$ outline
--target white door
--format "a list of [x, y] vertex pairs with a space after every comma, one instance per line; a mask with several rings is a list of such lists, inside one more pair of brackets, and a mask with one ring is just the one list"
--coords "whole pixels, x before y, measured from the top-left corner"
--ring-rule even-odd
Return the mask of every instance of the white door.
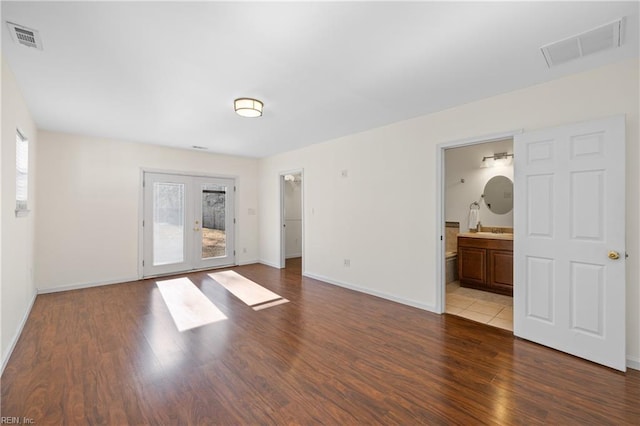
[[230, 179], [219, 179], [155, 173], [144, 173], [143, 276], [149, 276], [174, 273], [200, 269], [231, 265], [235, 264], [234, 237], [234, 181]]
[[626, 370], [625, 351], [625, 137], [624, 116], [609, 118], [516, 135], [514, 143], [515, 206], [514, 215], [514, 335], [623, 371]]

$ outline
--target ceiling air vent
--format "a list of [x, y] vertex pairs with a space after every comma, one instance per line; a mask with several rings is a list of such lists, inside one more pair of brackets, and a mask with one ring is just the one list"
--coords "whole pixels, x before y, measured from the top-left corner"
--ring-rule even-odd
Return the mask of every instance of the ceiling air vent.
[[16, 43], [21, 44], [25, 46], [38, 49], [43, 50], [42, 42], [40, 38], [39, 33], [37, 30], [32, 29], [16, 24], [9, 22], [7, 22], [11, 35], [13, 39]]
[[580, 34], [570, 37], [566, 39], [545, 45], [541, 49], [548, 66], [551, 67], [597, 52], [620, 47], [622, 43], [621, 35], [622, 27], [622, 18], [610, 23]]

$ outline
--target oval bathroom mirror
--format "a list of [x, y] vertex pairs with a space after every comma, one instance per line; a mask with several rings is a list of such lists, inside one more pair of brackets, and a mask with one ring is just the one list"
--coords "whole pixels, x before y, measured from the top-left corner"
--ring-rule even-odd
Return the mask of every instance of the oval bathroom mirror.
[[507, 176], [495, 176], [486, 183], [484, 190], [484, 202], [491, 211], [496, 214], [505, 214], [511, 211], [513, 207], [513, 182]]

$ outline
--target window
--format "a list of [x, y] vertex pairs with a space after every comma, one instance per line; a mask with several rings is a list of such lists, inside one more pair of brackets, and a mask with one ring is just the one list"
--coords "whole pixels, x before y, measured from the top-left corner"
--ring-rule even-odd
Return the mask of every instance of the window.
[[28, 156], [28, 139], [18, 130], [16, 130], [16, 216], [25, 216], [28, 212], [27, 204], [28, 198]]

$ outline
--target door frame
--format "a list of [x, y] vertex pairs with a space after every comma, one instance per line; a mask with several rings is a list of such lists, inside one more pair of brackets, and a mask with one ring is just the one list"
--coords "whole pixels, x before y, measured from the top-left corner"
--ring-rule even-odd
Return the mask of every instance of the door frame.
[[436, 148], [436, 163], [435, 167], [436, 179], [436, 231], [435, 235], [441, 237], [435, 239], [436, 243], [435, 254], [436, 252], [436, 268], [435, 273], [436, 291], [435, 312], [442, 315], [445, 311], [446, 303], [446, 295], [445, 244], [444, 238], [445, 234], [445, 196], [446, 192], [445, 183], [445, 151], [448, 149], [470, 146], [502, 140], [515, 137], [515, 135], [523, 133], [523, 129], [517, 129], [503, 132], [445, 142], [438, 144]]
[[[233, 179], [236, 189], [234, 197], [234, 204], [233, 209], [234, 213], [234, 217], [238, 218], [238, 202], [237, 195], [240, 189], [239, 180], [237, 175], [221, 174], [211, 174], [196, 172], [166, 169], [147, 168], [141, 167], [139, 170], [139, 182], [138, 186], [139, 190], [138, 199], [138, 248], [137, 275], [139, 280], [144, 279], [143, 263], [144, 257], [144, 230], [143, 226], [144, 216], [144, 177], [145, 173], [152, 173], [187, 176], [192, 177]], [[236, 251], [238, 246], [238, 229], [236, 220], [233, 238]], [[237, 253], [234, 259], [234, 265], [239, 265]]]
[[278, 176], [279, 181], [280, 201], [279, 239], [280, 243], [279, 269], [285, 268], [286, 262], [286, 249], [285, 224], [285, 214], [284, 210], [285, 202], [285, 183], [284, 176], [290, 174], [300, 174], [301, 178], [301, 241], [302, 263], [302, 272], [304, 275], [305, 269], [305, 192], [304, 188], [305, 184], [304, 169], [300, 168], [280, 172]]

